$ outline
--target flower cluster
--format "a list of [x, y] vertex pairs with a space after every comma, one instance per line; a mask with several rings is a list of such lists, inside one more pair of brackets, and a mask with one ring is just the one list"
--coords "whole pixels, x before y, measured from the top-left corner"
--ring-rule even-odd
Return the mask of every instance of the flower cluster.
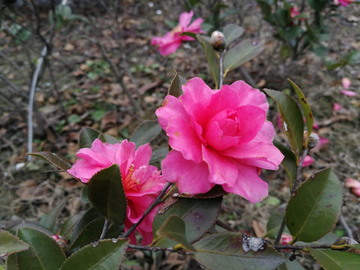
[[154, 37], [151, 41], [151, 45], [156, 46], [160, 49], [160, 54], [165, 56], [170, 54], [176, 51], [180, 46], [183, 41], [190, 41], [195, 39], [188, 36], [179, 36], [185, 32], [191, 32], [197, 34], [202, 33], [201, 29], [201, 25], [203, 21], [201, 18], [195, 19], [190, 25], [191, 19], [193, 16], [193, 11], [188, 12], [190, 13], [185, 12], [180, 15], [179, 21], [179, 25], [175, 27], [172, 31], [168, 32], [164, 37]]
[[225, 191], [237, 194], [247, 199], [252, 203], [258, 202], [268, 195], [268, 184], [259, 177], [262, 168], [276, 170], [284, 157], [272, 142], [275, 132], [271, 123], [265, 120], [269, 104], [266, 101], [266, 96], [258, 90], [253, 88], [242, 81], [238, 81], [229, 86], [225, 84], [221, 90], [212, 90], [199, 78], [192, 78], [183, 87], [184, 94], [178, 98], [171, 96], [167, 96], [162, 107], [156, 111], [160, 124], [167, 133], [172, 150], [162, 162], [162, 170], [165, 179], [170, 182], [176, 182], [180, 192], [193, 195], [207, 192], [216, 185], [221, 185]]
[[[144, 212], [156, 197], [165, 185], [165, 181], [161, 175], [159, 170], [154, 166], [149, 165], [149, 161], [152, 153], [151, 148], [148, 144], [141, 146], [135, 151], [135, 144], [124, 139], [121, 143], [111, 145], [96, 139], [90, 148], [82, 148], [76, 153], [79, 158], [68, 172], [75, 177], [86, 183], [90, 182], [91, 177], [101, 170], [115, 164], [119, 164], [122, 177], [123, 185], [128, 204], [127, 213], [127, 217], [125, 223], [125, 231], [140, 220]], [[155, 208], [142, 222], [137, 228], [138, 232], [143, 236], [143, 244], [150, 244], [153, 236], [152, 229], [152, 223], [157, 210]], [[136, 244], [135, 236], [133, 232], [130, 237], [132, 243]]]

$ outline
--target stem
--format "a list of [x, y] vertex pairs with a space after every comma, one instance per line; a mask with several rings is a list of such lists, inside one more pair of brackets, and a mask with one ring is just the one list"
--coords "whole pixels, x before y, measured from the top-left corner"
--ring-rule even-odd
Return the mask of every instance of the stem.
[[215, 222], [215, 224], [229, 231], [236, 231], [236, 230], [232, 228], [232, 227], [225, 223], [217, 219]]
[[[279, 249], [286, 249], [299, 250], [303, 250], [303, 249], [308, 247], [306, 246], [288, 245], [279, 245], [275, 244], [270, 246], [274, 247], [272, 248]], [[333, 246], [324, 244], [325, 245], [309, 246], [313, 249], [332, 249], [332, 247]]]
[[103, 240], [104, 239], [107, 232], [109, 228], [110, 223], [110, 219], [106, 218], [105, 217], [105, 221], [103, 229], [99, 240]]
[[155, 252], [160, 251], [174, 251], [173, 248], [169, 248], [155, 247], [146, 246], [142, 246], [130, 244], [129, 243], [128, 247], [134, 249], [143, 250], [147, 250]]
[[124, 238], [128, 238], [129, 236], [137, 227], [149, 213], [153, 210], [156, 205], [158, 205], [161, 200], [162, 197], [171, 185], [173, 183], [167, 182], [157, 197], [149, 206], [145, 211], [143, 215], [139, 221], [131, 226], [122, 236], [119, 237]]
[[219, 59], [220, 65], [220, 72], [219, 85], [219, 89], [221, 89], [223, 84], [224, 74], [223, 66], [223, 62], [224, 54], [222, 49], [220, 52], [220, 61]]
[[[308, 149], [305, 149], [302, 154], [301, 161], [300, 159], [299, 165], [297, 169], [297, 172], [295, 180], [294, 180], [291, 192], [291, 195], [295, 195], [294, 194], [297, 188], [300, 184], [300, 177], [301, 173], [302, 165], [306, 156], [308, 152]], [[281, 238], [281, 236], [285, 227], [285, 217], [284, 217], [281, 224], [278, 234], [276, 238], [275, 244], [277, 245], [279, 242]]]
[[340, 221], [344, 228], [348, 237], [352, 239], [354, 238], [353, 235], [351, 228], [349, 226], [343, 216], [342, 214], [340, 217]]

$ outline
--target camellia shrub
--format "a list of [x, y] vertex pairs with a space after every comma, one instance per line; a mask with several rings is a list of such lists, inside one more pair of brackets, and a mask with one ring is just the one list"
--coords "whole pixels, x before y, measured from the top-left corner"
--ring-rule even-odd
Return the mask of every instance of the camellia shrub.
[[[183, 41], [197, 40], [202, 44], [214, 81], [215, 89], [211, 89], [201, 78], [185, 79], [176, 73], [170, 85], [168, 93], [161, 108], [155, 111], [159, 121], [148, 121], [141, 124], [128, 140], [122, 141], [91, 128], [84, 127], [80, 133], [78, 157], [74, 165], [50, 151], [30, 154], [46, 159], [84, 184], [82, 199], [84, 203], [90, 202], [91, 207], [88, 211], [70, 217], [58, 230], [55, 226], [57, 216], [66, 203], [66, 199], [41, 220], [41, 224], [21, 224], [7, 230], [0, 231], [0, 255], [6, 259], [6, 269], [44, 269], [48, 270], [99, 269], [119, 269], [127, 252], [138, 250], [157, 252], [166, 251], [189, 255], [207, 269], [300, 269], [296, 257], [309, 254], [325, 269], [358, 269], [360, 264], [360, 245], [352, 239], [335, 237], [331, 232], [341, 214], [343, 196], [339, 180], [329, 167], [302, 181], [301, 168], [307, 154], [317, 145], [320, 138], [313, 134], [313, 116], [306, 99], [299, 88], [292, 82], [298, 101], [279, 91], [264, 89], [265, 93], [253, 88], [244, 81], [236, 81], [229, 85], [223, 85], [223, 80], [228, 72], [259, 54], [264, 47], [261, 43], [245, 40], [230, 48], [229, 44], [242, 35], [244, 29], [233, 24], [226, 26], [222, 32], [216, 31], [211, 38], [201, 34], [199, 18], [190, 23], [193, 12], [181, 14], [179, 26], [162, 38], [155, 37], [151, 43], [158, 46], [163, 55], [175, 52]], [[236, 231], [217, 220], [224, 194], [232, 193], [242, 197], [252, 203], [260, 202], [268, 195], [269, 185], [261, 169], [276, 170], [282, 165], [287, 173], [291, 192], [289, 201], [274, 211], [269, 218], [266, 234], [260, 238]], [[275, 100], [280, 114], [280, 122], [288, 140], [288, 147], [274, 140], [275, 132], [272, 123], [267, 120], [268, 104], [266, 95]], [[169, 138], [169, 146], [152, 151], [148, 143], [164, 130]], [[161, 170], [151, 164], [162, 159]], [[215, 225], [225, 227], [217, 233]]]

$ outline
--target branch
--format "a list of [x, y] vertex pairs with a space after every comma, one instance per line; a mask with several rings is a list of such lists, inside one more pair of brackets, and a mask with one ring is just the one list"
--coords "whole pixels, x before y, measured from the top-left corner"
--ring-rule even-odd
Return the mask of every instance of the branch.
[[99, 240], [103, 240], [104, 239], [107, 232], [109, 228], [110, 222], [111, 221], [107, 218], [105, 218], [105, 220], [102, 232]]
[[169, 248], [157, 247], [144, 246], [129, 244], [128, 247], [134, 249], [142, 250], [146, 250], [155, 252], [160, 251], [174, 251], [173, 248]]
[[172, 183], [168, 182], [167, 182], [157, 197], [150, 205], [145, 211], [143, 215], [139, 221], [131, 226], [122, 236], [119, 237], [124, 238], [128, 238], [129, 236], [137, 227], [143, 220], [154, 208], [154, 207], [160, 203], [161, 199]]

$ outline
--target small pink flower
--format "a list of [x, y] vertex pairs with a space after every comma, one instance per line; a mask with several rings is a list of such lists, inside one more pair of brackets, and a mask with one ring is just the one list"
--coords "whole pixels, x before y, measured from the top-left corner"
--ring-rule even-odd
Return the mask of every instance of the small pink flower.
[[347, 96], [353, 97], [358, 95], [356, 92], [348, 90], [342, 90], [341, 93]]
[[314, 161], [314, 159], [309, 155], [307, 155], [304, 160], [303, 165], [302, 163], [302, 167], [306, 167], [311, 165]]
[[283, 158], [282, 154], [272, 143], [275, 132], [272, 124], [266, 120], [266, 113], [269, 107], [264, 94], [241, 81], [237, 81], [231, 85], [224, 85], [221, 90], [212, 90], [199, 78], [193, 78], [182, 87], [184, 94], [178, 98], [171, 96], [167, 96], [162, 107], [156, 111], [160, 124], [170, 138], [169, 143], [173, 149], [162, 162], [163, 177], [170, 182], [176, 182], [180, 192], [193, 195], [207, 192], [216, 185], [222, 185], [225, 191], [237, 194], [247, 199], [252, 203], [258, 202], [268, 195], [268, 184], [259, 177], [261, 168], [273, 170], [277, 169]]
[[358, 181], [352, 178], [346, 178], [345, 185], [345, 187], [351, 188], [352, 193], [353, 193], [358, 196], [360, 197], [360, 181]]
[[341, 5], [346, 7], [347, 5], [354, 2], [354, 0], [334, 0], [335, 5], [337, 5], [341, 4]]
[[348, 89], [351, 85], [351, 83], [350, 79], [349, 79], [345, 77], [342, 79], [342, 84], [345, 89]]
[[156, 46], [160, 48], [160, 55], [168, 55], [176, 51], [180, 46], [182, 41], [188, 41], [195, 40], [194, 38], [187, 36], [181, 36], [179, 35], [185, 32], [191, 32], [196, 34], [204, 32], [201, 29], [201, 25], [203, 21], [201, 18], [195, 19], [190, 25], [191, 19], [193, 16], [193, 11], [188, 12], [190, 13], [185, 12], [180, 15], [179, 21], [179, 25], [175, 27], [172, 31], [168, 32], [164, 37], [154, 37], [151, 41], [151, 45]]
[[342, 109], [342, 106], [340, 104], [336, 103], [334, 103], [333, 108], [334, 111], [338, 111]]
[[[293, 240], [292, 236], [286, 233], [283, 233], [281, 236], [280, 240], [280, 244], [283, 245], [287, 245]], [[283, 249], [284, 252], [289, 252], [292, 250], [290, 249]]]
[[[99, 171], [114, 164], [118, 164], [120, 168], [124, 189], [128, 204], [127, 213], [127, 217], [125, 223], [125, 231], [130, 228], [133, 224], [138, 222], [147, 208], [149, 206], [165, 185], [165, 181], [161, 175], [159, 170], [154, 166], [149, 165], [149, 161], [152, 153], [151, 148], [148, 144], [141, 146], [135, 151], [135, 144], [124, 139], [121, 143], [111, 144], [101, 142], [101, 140], [96, 139], [90, 148], [82, 148], [76, 153], [79, 158], [68, 172], [76, 178], [80, 179], [84, 183], [88, 183], [92, 176]], [[151, 243], [153, 238], [152, 227], [153, 220], [156, 213], [156, 207], [140, 224], [137, 228], [138, 232], [143, 236], [142, 244], [146, 245]], [[135, 233], [130, 234], [131, 243], [136, 244]]]

